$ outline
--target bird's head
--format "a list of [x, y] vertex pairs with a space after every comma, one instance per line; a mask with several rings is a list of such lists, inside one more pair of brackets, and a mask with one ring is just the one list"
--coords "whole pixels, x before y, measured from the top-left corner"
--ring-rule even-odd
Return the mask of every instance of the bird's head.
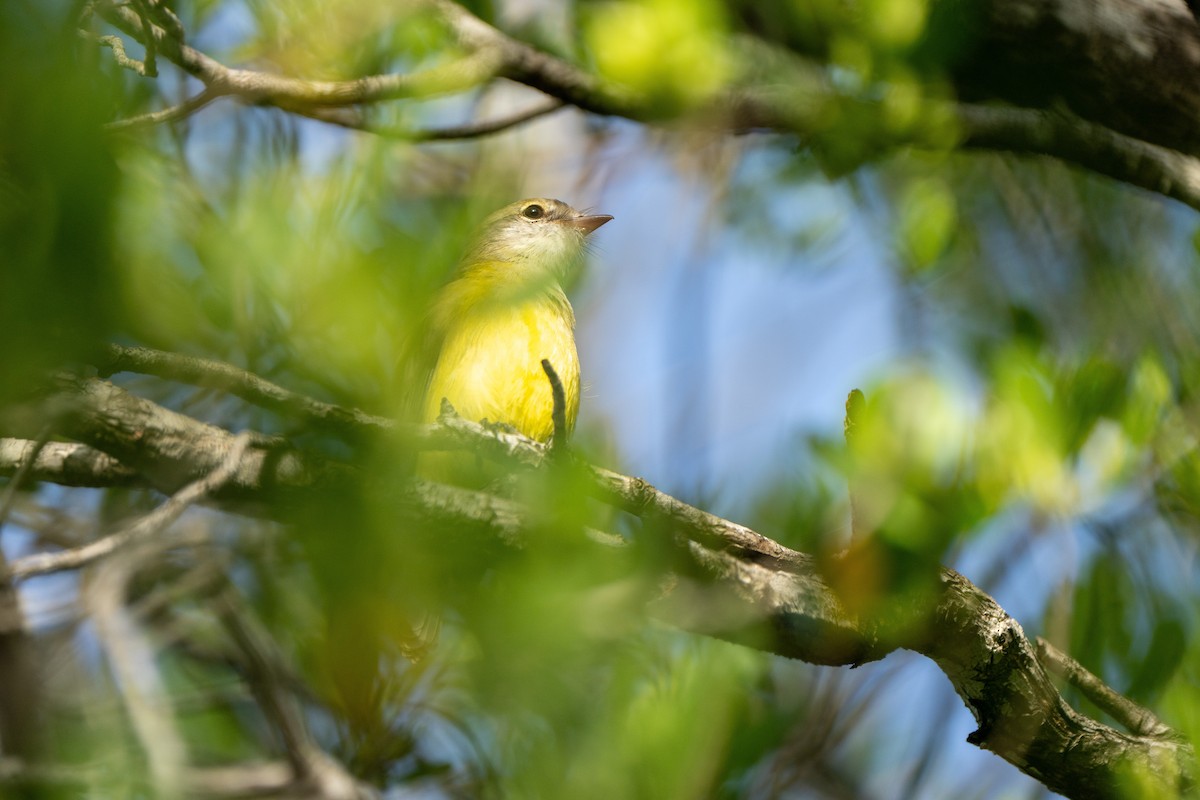
[[479, 264], [505, 264], [514, 273], [532, 278], [547, 277], [558, 280], [583, 252], [587, 236], [614, 217], [607, 215], [593, 215], [580, 212], [560, 200], [545, 198], [533, 198], [512, 203], [489, 216], [480, 227], [464, 263], [466, 271]]

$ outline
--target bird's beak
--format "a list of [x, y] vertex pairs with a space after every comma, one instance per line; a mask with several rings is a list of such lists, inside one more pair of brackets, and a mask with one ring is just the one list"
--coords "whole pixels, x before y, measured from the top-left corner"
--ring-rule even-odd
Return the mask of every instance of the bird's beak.
[[568, 224], [581, 230], [586, 235], [591, 233], [604, 224], [612, 220], [614, 216], [608, 215], [581, 215], [564, 221]]

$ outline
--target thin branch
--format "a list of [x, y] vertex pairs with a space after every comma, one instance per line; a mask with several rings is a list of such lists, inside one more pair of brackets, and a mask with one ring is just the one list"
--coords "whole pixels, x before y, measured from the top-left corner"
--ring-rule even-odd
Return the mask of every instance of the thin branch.
[[100, 565], [84, 592], [98, 639], [110, 666], [120, 695], [147, 760], [156, 795], [163, 797], [178, 796], [186, 762], [186, 750], [169, 709], [169, 695], [157, 667], [154, 648], [124, 608], [128, 584], [142, 559], [134, 557], [109, 560]]
[[296, 113], [320, 121], [393, 139], [415, 142], [439, 142], [481, 138], [507, 130], [566, 107], [567, 103], [554, 97], [524, 110], [492, 120], [468, 122], [461, 125], [438, 128], [410, 128], [377, 124], [370, 121], [360, 108], [319, 107], [306, 109], [301, 108], [295, 109]]
[[160, 124], [176, 121], [190, 116], [220, 97], [220, 93], [206, 86], [201, 92], [186, 100], [170, 107], [124, 119], [116, 120], [105, 125], [105, 129], [111, 131], [124, 131], [154, 126]]
[[81, 31], [81, 35], [111, 49], [116, 63], [123, 68], [128, 69], [144, 77], [149, 76], [146, 65], [142, 61], [129, 57], [125, 50], [124, 43], [118, 36], [110, 35], [93, 36], [89, 33]]
[[1143, 736], [1170, 736], [1174, 733], [1150, 711], [1116, 692], [1077, 661], [1040, 636], [1035, 641], [1039, 660], [1051, 671], [1079, 689], [1098, 707], [1107, 713], [1132, 733]]
[[562, 99], [551, 98], [527, 109], [492, 120], [474, 121], [460, 125], [440, 128], [418, 129], [412, 132], [412, 140], [419, 142], [451, 141], [484, 137], [513, 128], [561, 109], [567, 105]]
[[207, 476], [187, 485], [153, 511], [140, 518], [132, 525], [116, 533], [74, 549], [51, 553], [38, 553], [18, 560], [8, 568], [10, 578], [21, 579], [81, 568], [133, 545], [144, 542], [156, 536], [177, 519], [188, 507], [211, 494], [228, 482], [240, 465], [251, 438], [244, 434], [235, 438], [223, 462]]
[[[158, 77], [157, 62], [157, 50], [154, 38], [150, 37], [144, 42], [145, 48], [145, 54], [144, 63], [145, 69], [144, 73], [146, 77]], [[129, 0], [130, 5], [134, 8], [136, 13], [142, 18], [144, 24], [149, 24], [150, 13], [146, 0]]]
[[[546, 446], [519, 435], [460, 418], [453, 410], [440, 416], [436, 425], [401, 428], [394, 420], [316, 400], [287, 389], [247, 371], [216, 360], [188, 356], [146, 348], [109, 345], [104, 360], [96, 366], [103, 377], [125, 371], [151, 375], [196, 386], [224, 391], [259, 407], [353, 437], [384, 434], [402, 436], [411, 447], [423, 450], [452, 449], [477, 449], [494, 460], [531, 467], [539, 466], [545, 458]], [[0, 475], [5, 469], [5, 441], [10, 451], [22, 440], [0, 440]], [[81, 449], [81, 457], [94, 457], [95, 451]]]
[[299, 706], [283, 685], [283, 658], [275, 649], [269, 637], [257, 627], [234, 599], [230, 587], [216, 599], [218, 615], [243, 656], [247, 679], [264, 711], [281, 735], [296, 784], [303, 789], [302, 794], [328, 798], [358, 798], [364, 794], [359, 784], [342, 766], [319, 747], [309, 732]]
[[[126, 558], [108, 558], [95, 571], [94, 579], [85, 585], [85, 595], [98, 636], [111, 667], [120, 694], [147, 759], [156, 792], [159, 796], [177, 796], [184, 778], [187, 751], [170, 712], [169, 695], [157, 668], [155, 650], [125, 605], [129, 581], [141, 565], [168, 543], [160, 539], [157, 547], [145, 547]], [[13, 564], [11, 574], [25, 576], [81, 566], [135, 545], [148, 545], [192, 504], [216, 490], [233, 476], [252, 438], [244, 434], [235, 438], [222, 463], [204, 478], [184, 487], [167, 501], [122, 532], [73, 551], [53, 555], [39, 561], [37, 555]]]
[[308, 779], [311, 771], [306, 756], [315, 745], [294, 700], [284, 691], [275, 666], [278, 659], [266, 637], [250, 621], [232, 597], [232, 589], [228, 587], [215, 600], [217, 614], [242, 655], [247, 679], [261, 706], [279, 732], [294, 774], [299, 779]]

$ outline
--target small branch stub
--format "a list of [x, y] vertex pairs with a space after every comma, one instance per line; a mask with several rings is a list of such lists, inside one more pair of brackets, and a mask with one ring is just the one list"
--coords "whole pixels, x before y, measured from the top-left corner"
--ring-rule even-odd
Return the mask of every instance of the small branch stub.
[[557, 373], [548, 359], [541, 359], [541, 365], [551, 385], [553, 404], [552, 416], [554, 430], [551, 441], [551, 452], [560, 453], [565, 451], [568, 429], [566, 419], [566, 403], [564, 387]]

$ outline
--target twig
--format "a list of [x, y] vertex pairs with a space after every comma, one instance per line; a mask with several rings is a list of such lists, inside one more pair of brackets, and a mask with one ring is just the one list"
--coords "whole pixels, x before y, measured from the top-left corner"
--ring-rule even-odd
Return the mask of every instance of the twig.
[[1161, 737], [1174, 735], [1172, 730], [1158, 719], [1152, 712], [1118, 693], [1073, 658], [1059, 650], [1044, 638], [1038, 636], [1035, 640], [1038, 659], [1046, 668], [1083, 692], [1086, 697], [1135, 735]]
[[553, 403], [552, 409], [553, 431], [551, 442], [551, 453], [565, 453], [566, 441], [569, 433], [566, 416], [566, 402], [564, 388], [560, 379], [549, 359], [541, 359], [541, 365], [549, 381], [551, 387]]
[[211, 494], [225, 484], [237, 470], [249, 444], [251, 436], [243, 434], [236, 437], [224, 461], [208, 475], [187, 485], [154, 510], [139, 519], [129, 527], [103, 538], [74, 549], [52, 553], [41, 553], [28, 556], [13, 563], [8, 570], [8, 575], [15, 580], [81, 568], [129, 546], [143, 542], [155, 536], [171, 524], [191, 505]]
[[129, 57], [125, 50], [124, 43], [118, 36], [108, 35], [94, 36], [87, 32], [81, 31], [81, 35], [111, 49], [116, 63], [123, 68], [128, 69], [144, 77], [148, 76], [147, 67], [142, 61]]
[[450, 141], [477, 138], [498, 133], [552, 113], [568, 105], [562, 100], [557, 98], [551, 98], [541, 103], [513, 114], [492, 120], [471, 122], [460, 125], [439, 128], [413, 130], [411, 138], [415, 141], [422, 142]]
[[277, 653], [269, 637], [259, 630], [233, 599], [231, 587], [216, 598], [218, 614], [234, 642], [243, 654], [247, 680], [265, 713], [280, 733], [295, 782], [322, 798], [355, 798], [360, 796], [359, 785], [343, 766], [319, 748], [309, 732], [297, 703], [282, 687], [281, 672], [282, 657]]
[[220, 93], [206, 86], [201, 92], [186, 100], [170, 107], [124, 119], [116, 120], [108, 123], [104, 126], [107, 131], [123, 131], [147, 127], [174, 121], [188, 117], [220, 97]]
[[[145, 41], [144, 76], [149, 77], [157, 77], [157, 50], [154, 37], [148, 37]], [[146, 0], [129, 0], [130, 4], [146, 25], [150, 24], [150, 15]]]
[[158, 24], [162, 27], [181, 44], [185, 39], [185, 30], [180, 18], [161, 0], [144, 0], [153, 12]]
[[[168, 693], [157, 668], [154, 649], [125, 606], [128, 583], [142, 562], [160, 550], [151, 546], [124, 558], [110, 558], [101, 563], [92, 581], [86, 585], [85, 593], [98, 636], [110, 664], [123, 702], [146, 755], [155, 789], [159, 796], [178, 795], [186, 764], [186, 749], [169, 712]], [[250, 437], [244, 434], [235, 438], [223, 462], [207, 476], [186, 486], [167, 501], [122, 532], [77, 549], [41, 558], [34, 555], [13, 565], [12, 574], [22, 576], [82, 566], [135, 544], [149, 544], [155, 535], [169, 526], [190, 505], [220, 487], [235, 473], [250, 442]]]
[[153, 551], [145, 550], [137, 557], [110, 559], [100, 565], [84, 592], [99, 641], [112, 671], [119, 693], [147, 759], [155, 795], [163, 797], [178, 796], [186, 762], [186, 750], [169, 710], [169, 695], [158, 670], [153, 647], [125, 609], [125, 598], [128, 584], [141, 561]]
[[641, 98], [623, 88], [604, 81], [572, 64], [543, 52], [500, 31], [452, 0], [428, 0], [456, 34], [462, 46], [496, 54], [498, 72], [501, 76], [532, 87], [586, 111], [606, 115], [614, 114], [635, 119], [652, 117], [656, 111]]
[[[864, 416], [866, 403], [864, 394], [858, 389], [854, 389], [848, 394], [845, 406], [844, 429], [844, 438], [848, 448], [854, 453], [854, 446], [859, 435]], [[858, 500], [860, 488], [852, 474], [848, 483], [848, 492], [850, 509], [851, 537], [852, 542], [861, 542], [867, 532], [861, 530], [862, 520], [858, 505]]]
[[232, 598], [232, 588], [227, 588], [214, 599], [216, 612], [236, 646], [243, 653], [247, 679], [268, 718], [272, 720], [281, 736], [288, 759], [297, 779], [307, 779], [311, 775], [305, 756], [315, 745], [293, 700], [283, 690], [274, 665], [277, 660], [268, 638], [254, 627]]
[[416, 142], [438, 142], [480, 138], [507, 130], [565, 107], [566, 103], [560, 99], [552, 98], [530, 108], [494, 120], [478, 121], [442, 128], [414, 129], [376, 124], [369, 121], [360, 109], [325, 107], [306, 109], [296, 109], [297, 113], [310, 118], [354, 130], [358, 130], [393, 139]]

